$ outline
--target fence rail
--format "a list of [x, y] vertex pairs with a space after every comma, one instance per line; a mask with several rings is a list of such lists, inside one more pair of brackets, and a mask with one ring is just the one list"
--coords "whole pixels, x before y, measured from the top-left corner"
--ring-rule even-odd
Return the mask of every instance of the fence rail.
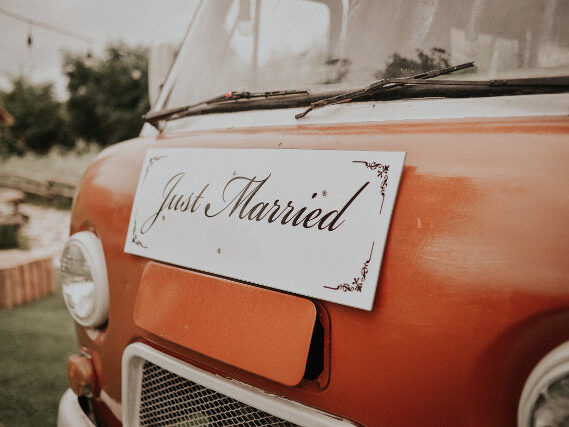
[[0, 172], [0, 187], [12, 188], [30, 194], [50, 199], [55, 197], [59, 197], [72, 199], [75, 193], [76, 187], [75, 183], [63, 179], [41, 174], [32, 174], [10, 173]]

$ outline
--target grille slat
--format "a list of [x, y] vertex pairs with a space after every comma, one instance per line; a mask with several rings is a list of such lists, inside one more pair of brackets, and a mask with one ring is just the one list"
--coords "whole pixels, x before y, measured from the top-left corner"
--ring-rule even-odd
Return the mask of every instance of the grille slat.
[[143, 365], [142, 388], [140, 399], [139, 422], [140, 426], [231, 426], [235, 425], [252, 426], [294, 426], [294, 424], [229, 397], [179, 376], [146, 360]]

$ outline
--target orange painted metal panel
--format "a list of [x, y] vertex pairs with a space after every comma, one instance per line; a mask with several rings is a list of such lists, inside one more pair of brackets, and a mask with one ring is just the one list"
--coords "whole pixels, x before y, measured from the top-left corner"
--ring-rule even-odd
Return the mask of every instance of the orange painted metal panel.
[[[105, 395], [119, 403], [121, 396], [121, 359], [125, 346], [136, 340], [145, 341], [193, 365], [365, 425], [515, 425], [516, 410], [523, 385], [532, 368], [547, 352], [569, 339], [569, 191], [569, 116], [549, 118], [538, 117], [315, 125], [200, 131], [131, 141], [108, 148], [86, 172], [74, 202], [71, 233], [90, 229], [101, 238], [107, 261], [110, 297], [109, 321], [104, 329], [94, 331], [77, 326], [79, 343], [100, 358], [97, 374]], [[373, 310], [369, 312], [325, 302], [319, 303], [319, 311], [326, 310], [330, 340], [325, 354], [331, 377], [324, 390], [306, 378], [296, 387], [290, 387], [220, 361], [167, 340], [134, 324], [134, 303], [142, 286], [141, 279], [150, 260], [123, 252], [132, 204], [146, 149], [156, 147], [207, 147], [407, 151], [405, 166], [393, 216]], [[164, 315], [162, 300], [169, 290], [168, 275], [157, 277], [152, 312]], [[96, 399], [92, 400], [99, 417], [104, 416], [107, 405]], [[227, 303], [202, 299], [211, 311]], [[201, 275], [182, 270], [188, 281], [196, 279]], [[168, 310], [168, 322], [175, 321], [177, 310]], [[227, 333], [217, 337], [217, 343], [227, 344]], [[263, 321], [268, 322], [281, 315], [279, 310]], [[232, 340], [243, 339], [235, 328]], [[286, 332], [280, 342], [285, 349]]]
[[296, 385], [303, 379], [317, 309], [311, 301], [298, 297], [151, 262], [144, 270], [137, 296], [134, 312], [134, 320], [136, 325], [158, 336], [221, 361], [286, 385]]

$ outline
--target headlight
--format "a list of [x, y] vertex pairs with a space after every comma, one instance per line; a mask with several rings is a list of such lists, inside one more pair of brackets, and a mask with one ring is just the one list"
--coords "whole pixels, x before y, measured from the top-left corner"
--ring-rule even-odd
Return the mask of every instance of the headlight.
[[62, 293], [68, 309], [74, 319], [80, 324], [86, 327], [98, 327], [105, 323], [108, 317], [109, 296], [106, 265], [102, 246], [100, 241], [92, 232], [84, 231], [71, 236], [64, 249], [61, 260]]
[[558, 347], [543, 358], [530, 375], [523, 389], [518, 410], [518, 427], [524, 427], [565, 426], [569, 425], [569, 342]]

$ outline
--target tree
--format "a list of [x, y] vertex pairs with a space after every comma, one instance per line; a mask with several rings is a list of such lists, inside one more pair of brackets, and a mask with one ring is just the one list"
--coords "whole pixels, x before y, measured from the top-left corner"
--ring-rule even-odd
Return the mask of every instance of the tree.
[[30, 150], [40, 154], [46, 154], [52, 146], [57, 145], [68, 148], [73, 146], [74, 142], [67, 128], [64, 105], [55, 99], [52, 84], [44, 84], [34, 85], [21, 77], [14, 80], [11, 91], [0, 93], [1, 98], [5, 108], [13, 117], [15, 122], [10, 126], [4, 126], [0, 128], [0, 153], [5, 155], [14, 154], [22, 154]]
[[139, 133], [143, 123], [142, 117], [149, 109], [147, 86], [147, 75], [148, 63], [146, 50], [141, 48], [129, 48], [123, 45], [109, 47], [106, 51], [104, 58], [97, 59], [68, 55], [64, 61], [64, 72], [69, 79], [68, 88], [70, 96], [67, 103], [71, 129], [74, 134], [88, 142], [95, 142], [104, 146], [134, 137]]

